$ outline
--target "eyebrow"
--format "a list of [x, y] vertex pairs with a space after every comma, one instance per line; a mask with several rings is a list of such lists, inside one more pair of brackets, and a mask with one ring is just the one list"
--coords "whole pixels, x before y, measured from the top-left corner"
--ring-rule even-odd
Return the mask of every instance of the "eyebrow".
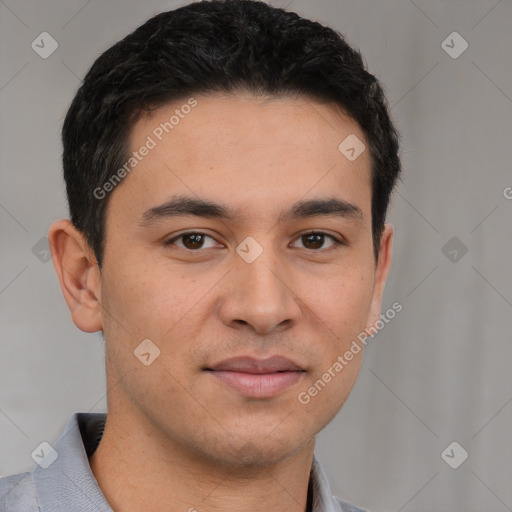
[[[240, 210], [235, 210], [210, 200], [184, 195], [173, 196], [169, 201], [145, 211], [138, 222], [141, 227], [147, 227], [161, 220], [183, 216], [192, 216], [225, 220], [236, 220], [242, 216]], [[362, 221], [363, 217], [362, 211], [358, 206], [340, 198], [304, 200], [296, 202], [287, 210], [281, 212], [278, 217], [277, 222], [298, 220], [318, 216], [332, 216]]]

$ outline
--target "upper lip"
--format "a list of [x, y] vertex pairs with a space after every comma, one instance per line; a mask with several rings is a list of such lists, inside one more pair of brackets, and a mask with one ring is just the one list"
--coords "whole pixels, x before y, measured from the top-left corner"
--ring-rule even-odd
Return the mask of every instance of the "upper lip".
[[235, 357], [224, 360], [210, 367], [205, 370], [218, 371], [227, 371], [240, 372], [252, 374], [264, 374], [288, 371], [304, 371], [298, 364], [291, 360], [282, 356], [274, 356], [264, 359], [260, 359], [248, 356]]

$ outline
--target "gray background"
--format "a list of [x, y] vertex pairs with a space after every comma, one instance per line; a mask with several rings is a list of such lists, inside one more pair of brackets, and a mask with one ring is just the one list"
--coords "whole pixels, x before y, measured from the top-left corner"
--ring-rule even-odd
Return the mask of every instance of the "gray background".
[[[360, 376], [348, 400], [334, 421], [319, 436], [317, 453], [328, 474], [334, 494], [375, 511], [512, 511], [512, 393], [511, 360], [512, 273], [510, 269], [512, 240], [512, 136], [512, 2], [507, 0], [437, 1], [432, 0], [326, 1], [285, 0], [269, 2], [332, 25], [346, 35], [349, 42], [361, 50], [371, 71], [383, 82], [396, 124], [402, 135], [403, 179], [394, 195], [389, 220], [395, 227], [394, 262], [386, 291], [383, 310], [398, 300], [404, 308], [368, 345]], [[0, 1], [0, 163], [1, 167], [0, 216], [2, 239], [0, 277], [1, 336], [0, 349], [0, 475], [31, 469], [31, 453], [42, 440], [54, 441], [73, 411], [105, 411], [103, 345], [99, 334], [84, 334], [73, 325], [51, 262], [45, 261], [44, 238], [53, 219], [67, 216], [60, 160], [60, 130], [65, 112], [85, 72], [102, 51], [157, 12], [176, 7], [186, 2], [160, 1]], [[51, 56], [43, 60], [30, 46], [42, 31], [48, 31], [60, 45]], [[455, 440], [470, 454], [458, 469], [452, 469], [440, 455]], [[458, 58], [451, 58], [441, 44], [455, 30], [470, 44]], [[452, 37], [445, 42], [459, 51], [461, 43]]]

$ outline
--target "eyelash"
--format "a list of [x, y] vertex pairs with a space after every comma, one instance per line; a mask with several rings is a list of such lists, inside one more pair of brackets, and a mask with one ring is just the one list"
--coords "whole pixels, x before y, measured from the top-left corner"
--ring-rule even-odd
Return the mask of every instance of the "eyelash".
[[[301, 234], [296, 240], [309, 235], [323, 235], [331, 239], [335, 244], [326, 249], [309, 249], [313, 252], [318, 252], [327, 251], [334, 248], [337, 246], [347, 245], [344, 241], [339, 240], [331, 234], [325, 232], [319, 231], [312, 231]], [[214, 239], [213, 237], [205, 233], [196, 231], [188, 231], [174, 237], [163, 242], [163, 246], [169, 246], [173, 245], [175, 241], [189, 235], [202, 235]], [[179, 247], [179, 248], [189, 252], [202, 252], [202, 247], [198, 249], [189, 249], [185, 247]]]

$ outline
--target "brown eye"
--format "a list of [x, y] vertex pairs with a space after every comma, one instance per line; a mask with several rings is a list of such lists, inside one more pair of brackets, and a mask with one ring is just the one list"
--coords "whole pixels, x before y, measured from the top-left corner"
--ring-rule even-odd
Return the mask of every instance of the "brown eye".
[[201, 234], [191, 234], [182, 236], [184, 242], [184, 246], [189, 249], [196, 249], [202, 247], [202, 246], [204, 242], [204, 236]]
[[[186, 233], [183, 233], [163, 243], [167, 246], [171, 245], [175, 245], [182, 248], [193, 251], [204, 248], [205, 239], [210, 239], [215, 242], [212, 237], [203, 233], [195, 232], [190, 232]], [[175, 244], [175, 242], [181, 240], [182, 240], [182, 244]]]
[[338, 240], [333, 236], [329, 234], [321, 232], [312, 232], [301, 235], [299, 238], [303, 243], [304, 248], [316, 251], [323, 248], [326, 238], [331, 239], [332, 242], [330, 246], [327, 247], [327, 249], [332, 247], [338, 244], [342, 245], [342, 242]]
[[324, 238], [325, 238], [323, 234], [309, 234], [302, 237], [306, 242], [304, 245], [308, 248], [313, 249], [319, 249], [322, 247], [324, 242]]

